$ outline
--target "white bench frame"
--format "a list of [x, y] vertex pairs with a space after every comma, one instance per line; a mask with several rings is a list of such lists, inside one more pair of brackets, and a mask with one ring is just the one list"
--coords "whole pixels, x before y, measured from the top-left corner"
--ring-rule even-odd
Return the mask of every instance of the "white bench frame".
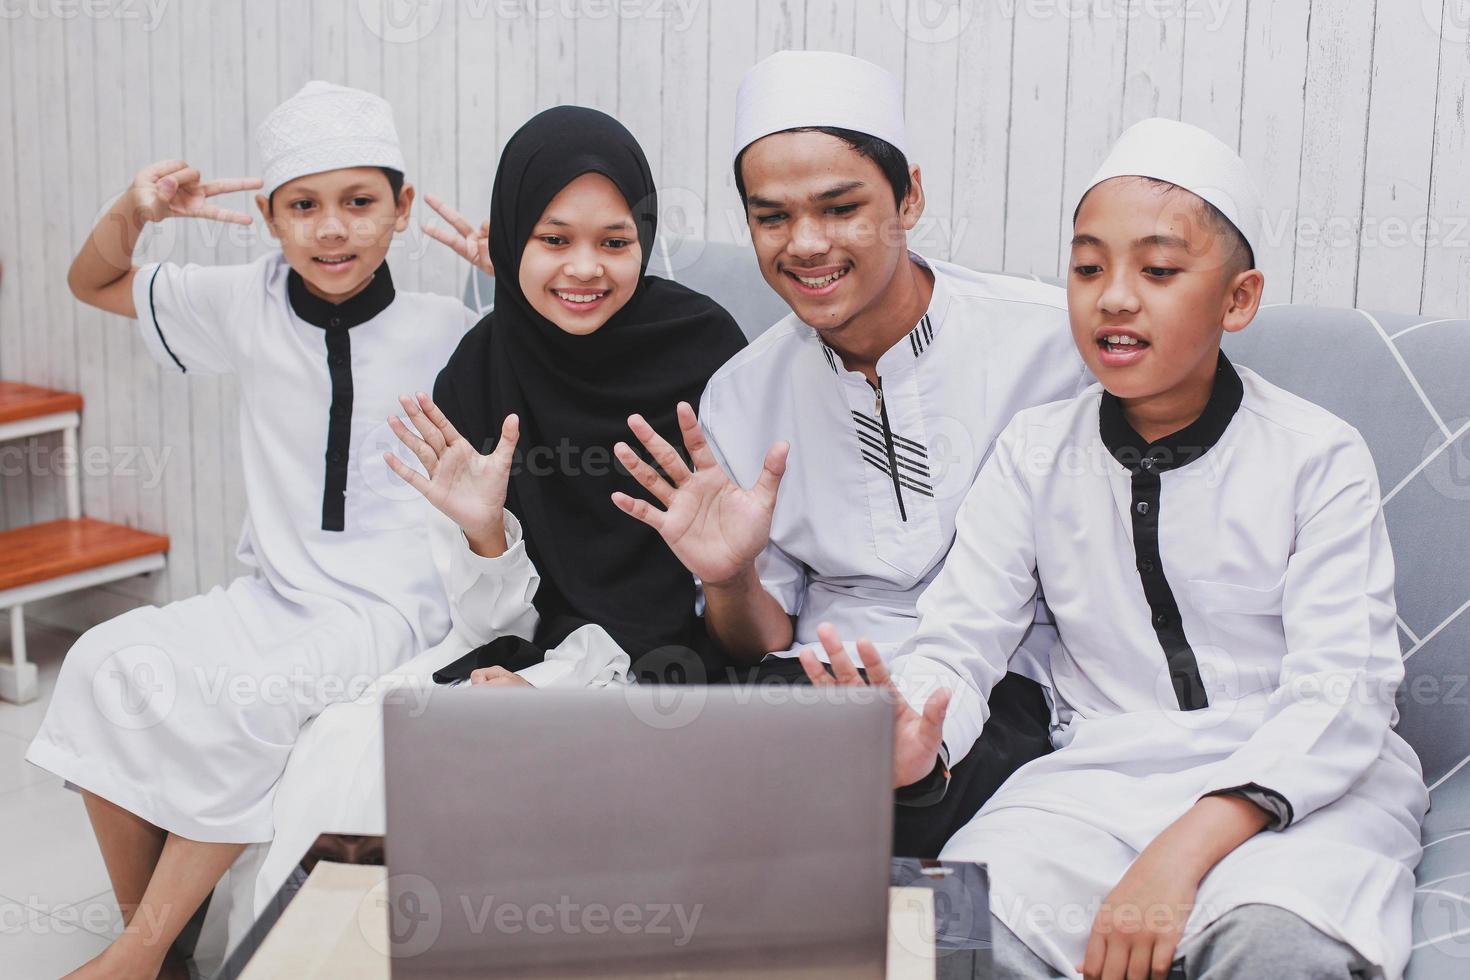
[[[37, 666], [26, 659], [24, 604], [164, 568], [165, 560], [163, 554], [150, 554], [51, 579], [0, 591], [0, 609], [8, 609], [10, 614], [11, 664], [0, 663], [0, 701], [22, 704], [35, 700], [39, 694]], [[0, 424], [0, 441], [15, 440], [58, 431], [62, 433], [64, 453], [73, 461], [66, 479], [66, 514], [69, 519], [81, 518], [80, 467], [78, 453], [78, 432], [81, 415], [76, 411], [64, 411]]]

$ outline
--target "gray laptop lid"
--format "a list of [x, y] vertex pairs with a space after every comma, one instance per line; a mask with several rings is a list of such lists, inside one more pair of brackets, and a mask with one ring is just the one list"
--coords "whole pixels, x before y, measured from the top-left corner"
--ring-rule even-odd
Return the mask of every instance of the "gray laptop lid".
[[884, 969], [891, 827], [891, 706], [867, 691], [637, 687], [602, 691], [539, 691], [469, 688], [438, 689], [425, 707], [407, 701], [385, 704], [387, 852], [395, 978], [471, 976], [648, 976], [762, 972], [779, 976], [881, 977]]

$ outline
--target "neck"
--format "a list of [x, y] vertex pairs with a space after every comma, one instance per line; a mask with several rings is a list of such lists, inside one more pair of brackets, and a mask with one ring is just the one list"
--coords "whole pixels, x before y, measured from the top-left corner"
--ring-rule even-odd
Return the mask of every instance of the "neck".
[[1157, 394], [1128, 399], [1120, 399], [1125, 419], [1142, 438], [1150, 443], [1185, 428], [1201, 416], [1211, 397], [1215, 372], [1218, 361], [1218, 348], [1209, 351], [1179, 384]]
[[318, 298], [335, 305], [339, 305], [359, 294], [372, 283], [375, 275], [371, 274], [347, 292], [339, 294], [326, 293], [319, 289], [309, 278], [302, 276], [302, 282], [308, 292]]
[[934, 283], [932, 273], [905, 254], [885, 291], [876, 302], [838, 327], [822, 332], [822, 340], [840, 356], [847, 370], [862, 372], [874, 385], [879, 381], [876, 366], [879, 359], [913, 329], [929, 307]]

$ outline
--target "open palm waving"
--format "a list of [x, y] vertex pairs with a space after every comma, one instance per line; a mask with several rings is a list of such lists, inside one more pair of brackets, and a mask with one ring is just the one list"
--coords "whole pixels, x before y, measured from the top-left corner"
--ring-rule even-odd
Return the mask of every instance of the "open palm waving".
[[712, 587], [730, 581], [749, 568], [767, 544], [780, 481], [784, 472], [789, 446], [783, 442], [775, 444], [767, 453], [762, 472], [753, 488], [743, 489], [733, 482], [718, 463], [688, 402], [679, 402], [677, 414], [683, 440], [695, 468], [692, 472], [675, 450], [638, 414], [628, 418], [630, 429], [655, 460], [662, 473], [640, 459], [627, 443], [619, 442], [613, 451], [633, 477], [665, 507], [661, 510], [647, 502], [619, 492], [612, 495], [613, 502], [625, 512], [656, 530], [688, 570]]

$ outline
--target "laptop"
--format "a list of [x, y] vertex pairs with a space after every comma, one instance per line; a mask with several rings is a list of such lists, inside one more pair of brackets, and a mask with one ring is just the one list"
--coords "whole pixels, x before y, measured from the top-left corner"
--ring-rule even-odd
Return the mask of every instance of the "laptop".
[[763, 974], [783, 978], [881, 978], [885, 965], [892, 816], [892, 706], [869, 689], [634, 687], [598, 690], [438, 688], [426, 704], [385, 703], [386, 829], [392, 974], [395, 980], [470, 977], [689, 977]]

